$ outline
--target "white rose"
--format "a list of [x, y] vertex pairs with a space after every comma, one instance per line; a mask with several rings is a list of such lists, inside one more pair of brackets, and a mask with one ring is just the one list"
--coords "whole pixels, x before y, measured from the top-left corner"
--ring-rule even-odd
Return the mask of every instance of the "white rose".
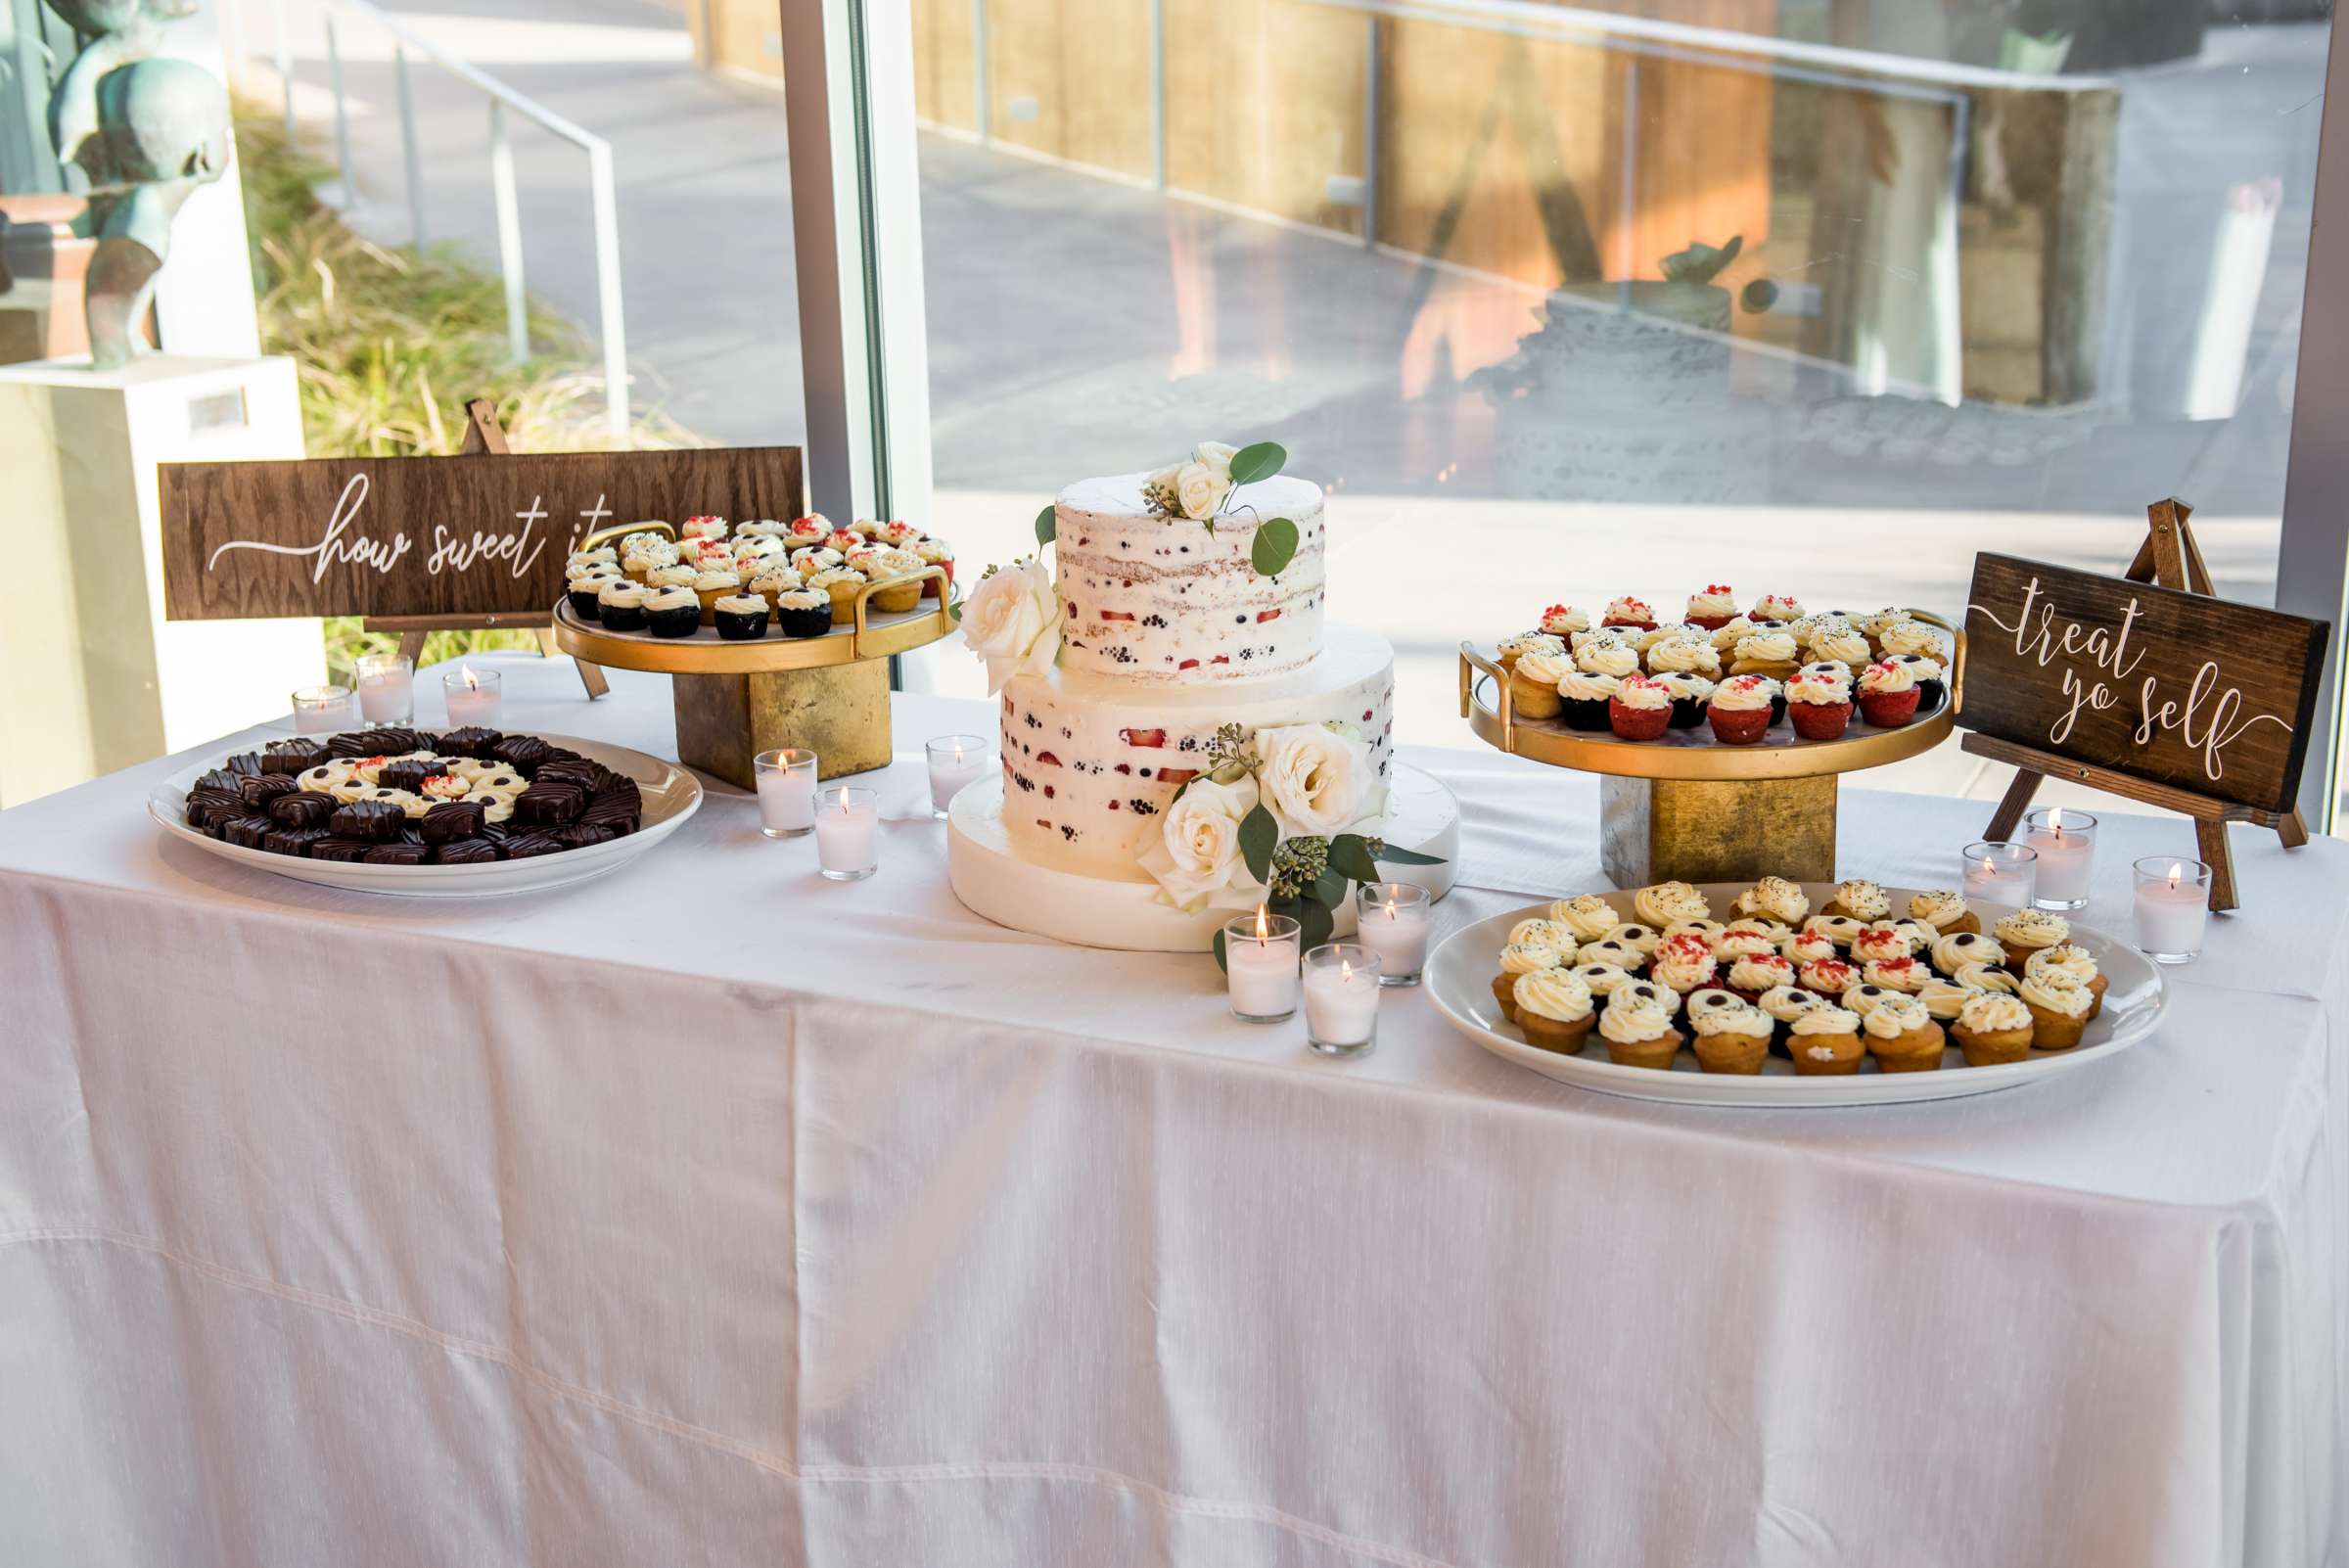
[[1285, 836], [1330, 835], [1346, 830], [1366, 815], [1377, 802], [1375, 773], [1368, 745], [1317, 725], [1299, 725], [1257, 731], [1253, 742], [1261, 761], [1259, 776], [1267, 805], [1281, 820]]
[[990, 694], [995, 693], [1013, 673], [1046, 673], [1058, 658], [1062, 613], [1048, 574], [1036, 558], [1024, 558], [983, 579], [966, 599], [960, 625], [967, 644], [987, 662]]
[[1206, 466], [1219, 483], [1228, 484], [1230, 478], [1230, 466], [1238, 448], [1227, 443], [1202, 440], [1196, 447], [1193, 455], [1195, 461]]
[[1180, 909], [1195, 910], [1211, 903], [1224, 907], [1253, 907], [1265, 891], [1248, 870], [1239, 844], [1239, 826], [1260, 801], [1256, 781], [1244, 775], [1236, 784], [1222, 785], [1204, 775], [1194, 780], [1161, 817], [1161, 832], [1139, 856], [1139, 865], [1159, 883], [1163, 899]]
[[1193, 462], [1182, 466], [1175, 481], [1175, 489], [1180, 509], [1185, 516], [1196, 521], [1204, 521], [1214, 516], [1230, 486], [1227, 476], [1221, 481], [1205, 463]]

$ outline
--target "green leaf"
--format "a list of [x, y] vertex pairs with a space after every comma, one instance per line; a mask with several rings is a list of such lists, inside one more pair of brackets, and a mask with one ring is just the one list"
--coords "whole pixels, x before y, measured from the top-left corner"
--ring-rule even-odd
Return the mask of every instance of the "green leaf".
[[1333, 909], [1341, 905], [1348, 897], [1351, 884], [1347, 875], [1333, 867], [1326, 867], [1316, 880], [1312, 891], [1314, 899]]
[[962, 600], [956, 600], [950, 603], [948, 610], [949, 618], [954, 622], [958, 623], [962, 618], [964, 605]]
[[1234, 486], [1252, 484], [1278, 474], [1284, 468], [1287, 455], [1283, 446], [1265, 440], [1242, 447], [1232, 457], [1229, 472]]
[[1299, 900], [1296, 916], [1300, 921], [1302, 949], [1308, 951], [1331, 941], [1334, 929], [1334, 917], [1329, 907], [1313, 899]]
[[1276, 820], [1265, 807], [1259, 803], [1244, 819], [1239, 827], [1239, 844], [1244, 860], [1253, 876], [1261, 883], [1269, 884], [1271, 860], [1278, 842], [1279, 832]]
[[1353, 881], [1370, 883], [1382, 880], [1363, 838], [1356, 834], [1341, 834], [1330, 839], [1329, 863], [1332, 868]]
[[1048, 504], [1040, 510], [1036, 519], [1035, 530], [1039, 546], [1052, 543], [1056, 536], [1056, 506]]
[[1212, 951], [1220, 970], [1228, 973], [1225, 945], [1225, 933], [1220, 926], [1213, 937]]
[[1265, 522], [1259, 527], [1252, 548], [1252, 564], [1259, 575], [1267, 576], [1275, 576], [1290, 564], [1299, 545], [1299, 530], [1293, 522], [1285, 518], [1276, 518]]
[[1420, 853], [1389, 845], [1382, 847], [1375, 858], [1384, 863], [1414, 865], [1444, 864], [1441, 857], [1428, 855]]

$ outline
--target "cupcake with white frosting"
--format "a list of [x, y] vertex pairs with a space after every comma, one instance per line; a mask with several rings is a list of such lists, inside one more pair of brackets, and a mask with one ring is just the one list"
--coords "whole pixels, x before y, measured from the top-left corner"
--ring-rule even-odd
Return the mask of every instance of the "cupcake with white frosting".
[[1732, 675], [1717, 684], [1707, 707], [1707, 716], [1716, 740], [1727, 745], [1749, 745], [1761, 742], [1770, 727], [1777, 684], [1763, 675]]
[[1612, 600], [1606, 607], [1601, 619], [1601, 626], [1635, 627], [1640, 630], [1653, 629], [1658, 623], [1654, 611], [1646, 602], [1627, 594]]
[[1549, 966], [1519, 976], [1512, 989], [1517, 1022], [1529, 1044], [1564, 1055], [1580, 1052], [1595, 1022], [1593, 999], [1587, 986], [1571, 971]]
[[1509, 691], [1514, 716], [1521, 719], [1546, 719], [1560, 716], [1563, 706], [1561, 679], [1575, 672], [1575, 667], [1564, 655], [1543, 647], [1522, 649], [1509, 672]]
[[1513, 1023], [1518, 1021], [1515, 988], [1520, 979], [1535, 972], [1561, 968], [1566, 960], [1556, 946], [1545, 943], [1512, 943], [1503, 945], [1498, 956], [1498, 971], [1492, 983], [1492, 991], [1504, 1018]]
[[771, 612], [768, 600], [755, 593], [742, 592], [721, 597], [713, 606], [714, 623], [721, 640], [752, 640], [763, 636]]
[[1668, 727], [1674, 729], [1693, 728], [1702, 723], [1716, 683], [1705, 675], [1681, 670], [1667, 670], [1648, 677], [1671, 694], [1672, 708]]
[[1560, 603], [1549, 606], [1543, 613], [1540, 628], [1543, 633], [1561, 638], [1589, 630], [1591, 624], [1588, 613], [1572, 606]]
[[1928, 890], [1916, 894], [1910, 899], [1908, 912], [1911, 919], [1929, 925], [1942, 934], [1963, 931], [1981, 931], [1980, 920], [1971, 911], [1961, 894], [1951, 890]]
[[1859, 705], [1865, 720], [1873, 727], [1896, 728], [1908, 724], [1914, 716], [1921, 699], [1913, 675], [1906, 667], [1888, 662], [1878, 662], [1867, 667], [1859, 679]]
[[1893, 1073], [1939, 1070], [1946, 1044], [1946, 1033], [1914, 996], [1895, 993], [1883, 996], [1862, 1017], [1865, 1044], [1882, 1072]]
[[2035, 976], [2026, 975], [2017, 989], [2018, 999], [2027, 1008], [2034, 1023], [2033, 1045], [2042, 1050], [2066, 1050], [2079, 1044], [2096, 1000], [2090, 989], [2058, 970], [2045, 970]]
[[607, 583], [598, 595], [599, 618], [605, 629], [616, 632], [644, 630], [646, 624], [646, 602], [649, 592], [637, 582], [615, 580]]
[[1628, 741], [1653, 741], [1663, 737], [1672, 716], [1674, 699], [1671, 689], [1657, 681], [1640, 675], [1632, 675], [1621, 680], [1609, 701], [1609, 720], [1613, 733], [1620, 739]]
[[2017, 996], [1989, 992], [1975, 992], [1967, 993], [1948, 1031], [1958, 1044], [1969, 1067], [2000, 1065], [2024, 1060], [2033, 1042], [2037, 1024], [2028, 1006]]
[[823, 636], [831, 629], [833, 623], [833, 602], [829, 593], [819, 588], [800, 586], [784, 589], [776, 594], [773, 601], [778, 628], [785, 637], [801, 639]]
[[1717, 992], [1708, 994], [1702, 1007], [1692, 1001], [1688, 1013], [1693, 1047], [1701, 1072], [1749, 1076], [1760, 1073], [1775, 1025], [1772, 1019], [1750, 1001]]
[[1567, 651], [1564, 639], [1543, 631], [1536, 630], [1518, 633], [1501, 639], [1497, 646], [1497, 661], [1504, 670], [1512, 669], [1520, 658], [1526, 653], [1539, 651], [1554, 655], [1564, 655]]
[[1802, 1012], [1787, 1023], [1787, 1050], [1798, 1076], [1847, 1076], [1856, 1073], [1865, 1050], [1859, 1034], [1863, 1024], [1859, 1014], [1829, 1002]]
[[1711, 633], [1740, 614], [1733, 588], [1727, 584], [1709, 584], [1688, 597], [1683, 620]]
[[1555, 689], [1560, 706], [1560, 715], [1567, 728], [1583, 732], [1604, 731], [1611, 727], [1611, 703], [1621, 683], [1617, 676], [1570, 669], [1559, 677]]
[[1654, 987], [1624, 986], [1609, 996], [1596, 1028], [1607, 1048], [1613, 1064], [1656, 1070], [1670, 1070], [1684, 1038], [1674, 1025], [1675, 1009], [1653, 995]]
[[1641, 921], [1662, 931], [1683, 921], [1708, 919], [1711, 914], [1710, 902], [1692, 884], [1680, 880], [1669, 880], [1641, 888], [1634, 897], [1634, 911]]

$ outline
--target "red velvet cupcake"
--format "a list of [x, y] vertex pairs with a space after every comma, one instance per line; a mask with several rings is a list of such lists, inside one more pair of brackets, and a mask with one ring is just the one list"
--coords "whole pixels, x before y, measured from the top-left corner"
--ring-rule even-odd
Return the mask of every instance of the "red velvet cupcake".
[[1810, 741], [1830, 741], [1842, 737], [1854, 708], [1847, 679], [1833, 667], [1814, 665], [1799, 671], [1786, 683], [1785, 694], [1789, 718], [1798, 738]]
[[1860, 677], [1859, 705], [1866, 723], [1876, 727], [1902, 727], [1912, 719], [1918, 708], [1920, 693], [1912, 674], [1907, 667], [1891, 662], [1879, 662], [1868, 667]]
[[1739, 615], [1733, 588], [1727, 584], [1709, 584], [1700, 591], [1689, 596], [1684, 617], [1685, 623], [1710, 631], [1716, 630]]
[[1718, 684], [1706, 714], [1717, 740], [1724, 744], [1748, 745], [1760, 742], [1770, 726], [1775, 682], [1760, 675], [1731, 676]]
[[1643, 601], [1628, 596], [1617, 598], [1608, 604], [1601, 621], [1603, 626], [1631, 627], [1645, 631], [1656, 629], [1658, 624], [1652, 608]]
[[1672, 715], [1674, 699], [1671, 689], [1660, 681], [1635, 674], [1620, 681], [1615, 692], [1607, 701], [1611, 728], [1619, 738], [1631, 741], [1654, 741], [1664, 734]]

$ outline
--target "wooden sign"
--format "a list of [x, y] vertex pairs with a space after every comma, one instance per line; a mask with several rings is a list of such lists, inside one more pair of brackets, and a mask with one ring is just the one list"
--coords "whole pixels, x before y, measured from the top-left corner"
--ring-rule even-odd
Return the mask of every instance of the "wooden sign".
[[1987, 553], [1977, 557], [1967, 605], [1963, 704], [1956, 721], [1975, 731], [2164, 786], [2270, 812], [2292, 810], [2308, 744], [2328, 627], [2322, 623], [2189, 592]]
[[788, 520], [802, 511], [802, 454], [794, 447], [503, 455], [489, 460], [438, 457], [160, 464], [166, 619], [176, 620], [342, 615], [446, 618], [545, 614], [563, 594], [565, 558], [576, 540], [594, 530], [639, 522], [680, 523], [691, 515]]

